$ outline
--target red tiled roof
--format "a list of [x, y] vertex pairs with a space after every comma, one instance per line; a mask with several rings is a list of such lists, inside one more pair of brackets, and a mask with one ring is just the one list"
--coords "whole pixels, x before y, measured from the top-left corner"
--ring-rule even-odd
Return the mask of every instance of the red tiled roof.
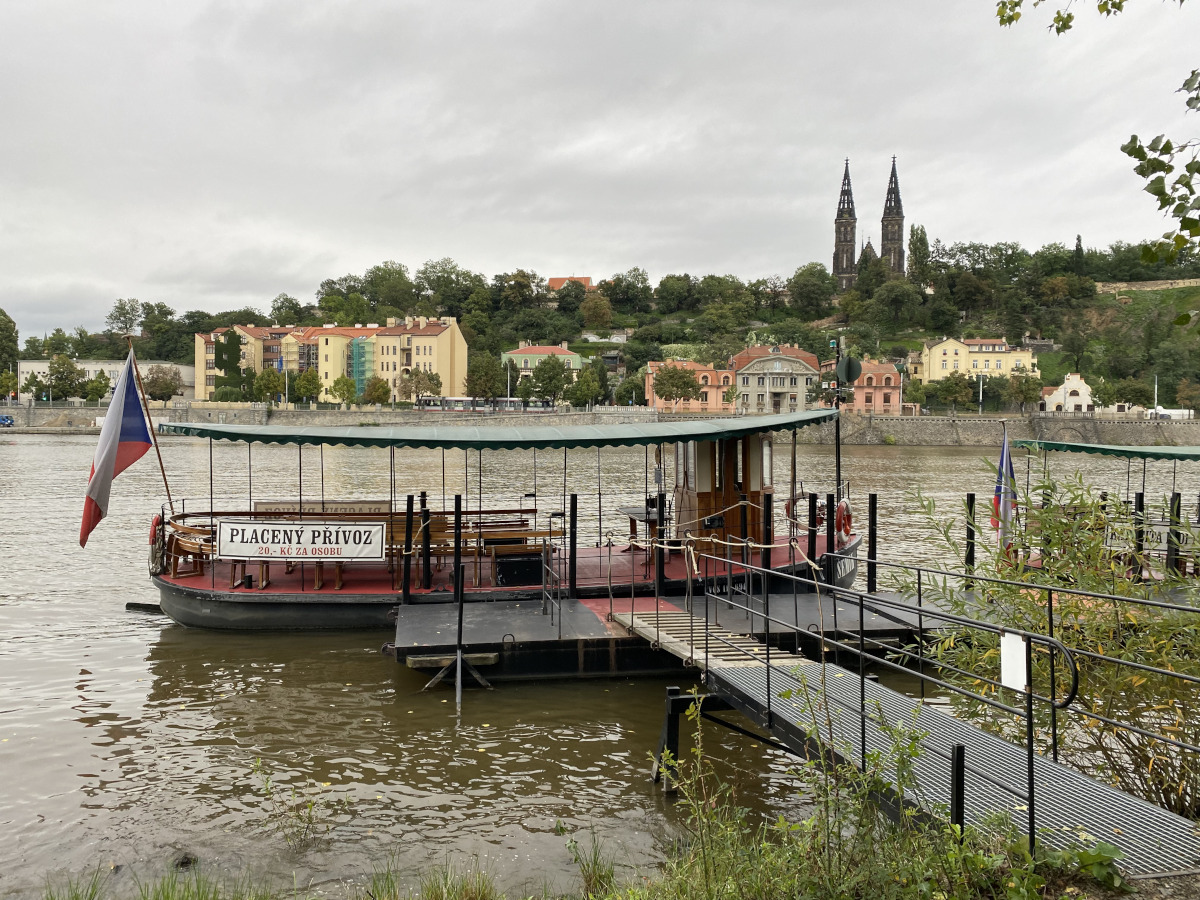
[[566, 356], [577, 355], [574, 351], [570, 351], [559, 346], [545, 346], [538, 345], [534, 346], [528, 346], [505, 352], [516, 355], [562, 355]]
[[583, 285], [587, 290], [593, 287], [591, 277], [581, 276], [567, 276], [565, 277], [552, 277], [548, 279], [547, 286], [550, 291], [556, 291], [560, 289], [569, 281], [576, 281]]
[[819, 370], [819, 364], [817, 356], [808, 351], [797, 347], [778, 345], [778, 353], [771, 352], [775, 345], [757, 345], [746, 349], [733, 356], [732, 365], [733, 370], [739, 370], [754, 360], [771, 356], [784, 356], [800, 360], [808, 364], [815, 371]]

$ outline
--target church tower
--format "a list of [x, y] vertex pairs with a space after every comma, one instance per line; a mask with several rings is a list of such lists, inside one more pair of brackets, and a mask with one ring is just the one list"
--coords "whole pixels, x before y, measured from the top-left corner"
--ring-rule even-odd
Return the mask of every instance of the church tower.
[[905, 274], [904, 217], [898, 182], [895, 157], [893, 156], [891, 173], [885, 201], [885, 207], [881, 223], [881, 258], [886, 262], [893, 273]]
[[847, 158], [835, 224], [835, 247], [832, 271], [837, 280], [837, 289], [839, 293], [850, 290], [854, 285], [856, 278], [855, 246], [856, 242], [856, 218]]

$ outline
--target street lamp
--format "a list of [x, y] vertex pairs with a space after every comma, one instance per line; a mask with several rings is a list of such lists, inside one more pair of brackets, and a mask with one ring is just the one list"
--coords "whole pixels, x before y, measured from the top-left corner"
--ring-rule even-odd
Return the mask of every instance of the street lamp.
[[979, 415], [982, 415], [983, 389], [983, 373], [977, 373], [978, 385], [978, 411]]

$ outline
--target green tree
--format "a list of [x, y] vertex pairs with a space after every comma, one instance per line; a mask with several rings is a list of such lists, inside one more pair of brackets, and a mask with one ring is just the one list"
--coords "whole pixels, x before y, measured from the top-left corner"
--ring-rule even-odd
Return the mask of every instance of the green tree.
[[107, 374], [100, 370], [95, 377], [86, 381], [83, 389], [85, 399], [91, 402], [95, 402], [107, 397], [111, 387], [111, 382]]
[[592, 371], [599, 386], [600, 392], [597, 402], [605, 401], [609, 396], [611, 391], [611, 387], [609, 378], [608, 367], [600, 356], [595, 356], [588, 365], [588, 369]]
[[131, 298], [127, 299], [117, 299], [104, 321], [107, 329], [120, 335], [130, 334], [137, 335], [142, 319], [142, 304], [136, 299]]
[[557, 356], [547, 356], [538, 363], [531, 376], [533, 393], [538, 399], [547, 400], [555, 404], [570, 381], [569, 370], [566, 363]]
[[1090, 344], [1090, 335], [1080, 329], [1072, 329], [1063, 337], [1063, 353], [1071, 364], [1070, 371], [1082, 373], [1084, 369], [1084, 364], [1088, 356], [1088, 351]]
[[214, 392], [212, 399], [215, 402], [240, 402], [244, 399], [241, 390], [236, 387], [226, 385], [217, 388]]
[[799, 317], [809, 321], [827, 316], [832, 308], [832, 299], [836, 290], [836, 279], [831, 275], [823, 264], [814, 262], [799, 267], [786, 283], [792, 308]]
[[558, 311], [565, 314], [573, 313], [580, 310], [582, 305], [587, 297], [587, 292], [582, 282], [573, 279], [565, 282], [555, 294]]
[[875, 291], [871, 301], [878, 318], [890, 323], [894, 328], [898, 328], [902, 322], [907, 323], [920, 307], [922, 296], [915, 286], [906, 281], [895, 279], [886, 282]]
[[961, 371], [951, 372], [947, 377], [936, 383], [939, 399], [951, 406], [952, 412], [956, 412], [957, 404], [969, 404], [973, 396], [974, 386]]
[[32, 360], [44, 358], [42, 339], [35, 336], [30, 336], [26, 338], [24, 346], [20, 354], [20, 358], [26, 360]]
[[591, 328], [606, 329], [612, 325], [613, 312], [612, 305], [608, 298], [596, 291], [582, 302], [579, 308], [585, 326]]
[[500, 296], [500, 307], [510, 312], [532, 309], [539, 305], [544, 292], [544, 283], [534, 272], [519, 269], [514, 272], [503, 276], [504, 281]]
[[596, 373], [591, 367], [587, 367], [581, 373], [577, 381], [566, 388], [564, 393], [566, 398], [574, 407], [585, 407], [600, 402], [605, 396], [600, 385]]
[[510, 358], [504, 362], [502, 369], [504, 373], [503, 390], [505, 396], [512, 396], [514, 391], [519, 385], [521, 376], [519, 368], [514, 360]]
[[43, 355], [47, 357], [52, 357], [58, 355], [68, 355], [71, 350], [71, 337], [61, 328], [55, 328], [51, 334], [43, 340]]
[[1095, 404], [1098, 408], [1105, 408], [1113, 406], [1117, 401], [1117, 390], [1114, 383], [1106, 379], [1102, 379], [1092, 388], [1092, 397]]
[[925, 405], [927, 393], [926, 387], [922, 382], [911, 380], [905, 385], [904, 394], [904, 402]]
[[923, 293], [926, 287], [932, 280], [933, 272], [929, 242], [924, 226], [918, 225], [911, 225], [907, 249], [907, 279]]
[[696, 292], [696, 279], [686, 273], [681, 275], [672, 274], [664, 276], [660, 281], [654, 293], [657, 309], [662, 314], [694, 309], [698, 306], [699, 302]]
[[20, 388], [20, 392], [32, 395], [35, 400], [40, 399], [44, 399], [48, 392], [47, 384], [35, 373], [30, 373]]
[[283, 374], [272, 368], [266, 368], [256, 375], [253, 386], [253, 394], [256, 400], [270, 402], [284, 393], [285, 385]]
[[414, 307], [417, 297], [417, 290], [408, 273], [407, 267], [397, 262], [388, 260], [367, 270], [363, 277], [361, 293], [375, 315], [372, 321], [383, 318], [382, 313], [393, 311], [397, 315], [401, 315]]
[[1176, 389], [1176, 404], [1180, 407], [1195, 411], [1200, 409], [1200, 383], [1195, 382], [1188, 378], [1180, 379]]
[[644, 389], [644, 378], [638, 373], [626, 377], [618, 386], [614, 394], [614, 400], [616, 404], [621, 406], [634, 405], [645, 405], [646, 401]]
[[303, 308], [299, 300], [284, 293], [280, 293], [273, 300], [271, 306], [271, 319], [277, 325], [301, 325], [305, 317]]
[[[482, 291], [487, 294], [486, 280], [483, 276], [459, 266], [453, 259], [447, 257], [437, 260], [428, 260], [417, 271], [414, 279], [417, 291], [423, 296], [428, 296], [436, 310], [445, 314], [462, 318], [470, 311], [469, 300], [473, 299], [475, 292]], [[489, 299], [487, 305], [490, 312], [491, 303]]]
[[361, 399], [362, 403], [371, 405], [387, 403], [390, 399], [390, 388], [387, 381], [378, 376], [374, 376], [366, 381]]
[[5, 400], [15, 400], [19, 388], [18, 377], [15, 372], [6, 370], [0, 372], [0, 399]]
[[1143, 381], [1132, 377], [1122, 379], [1114, 385], [1116, 402], [1122, 402], [1133, 405], [1149, 408], [1153, 406], [1154, 398], [1153, 389]]
[[623, 273], [616, 273], [609, 280], [600, 282], [599, 289], [610, 301], [614, 310], [623, 313], [634, 313], [649, 312], [653, 293], [649, 284], [647, 274], [644, 269], [634, 267]]
[[469, 357], [465, 386], [466, 394], [473, 398], [491, 400], [504, 394], [507, 388], [504, 370], [499, 361], [494, 355], [481, 353], [472, 353]]
[[310, 368], [303, 371], [290, 381], [290, 388], [289, 393], [293, 399], [299, 399], [310, 402], [319, 396], [322, 387], [318, 369]]
[[412, 393], [419, 399], [424, 396], [440, 396], [442, 391], [442, 381], [439, 373], [417, 369], [410, 376]]
[[658, 368], [654, 375], [653, 382], [653, 391], [658, 398], [673, 403], [678, 400], [685, 399], [699, 399], [701, 389], [694, 373], [690, 370], [679, 366], [675, 366], [668, 363]]
[[865, 254], [860, 258], [857, 268], [857, 277], [855, 283], [855, 290], [866, 300], [870, 300], [877, 289], [889, 279], [891, 273], [887, 263], [876, 255]]
[[182, 390], [183, 380], [179, 369], [174, 366], [153, 365], [148, 369], [143, 379], [143, 383], [147, 396], [154, 400], [163, 401], [170, 400]]
[[342, 375], [335, 379], [330, 390], [331, 394], [336, 397], [342, 402], [348, 405], [354, 404], [358, 396], [357, 384], [354, 379], [346, 375]]
[[19, 338], [15, 322], [4, 310], [0, 308], [0, 371], [7, 372], [10, 368], [16, 370], [19, 354]]
[[64, 399], [71, 397], [79, 397], [83, 395], [86, 382], [85, 372], [79, 367], [65, 354], [60, 354], [53, 357], [49, 362], [47, 383], [55, 396]]
[[1025, 372], [1014, 372], [1009, 378], [1004, 393], [1005, 398], [1008, 402], [1018, 404], [1022, 413], [1025, 412], [1027, 404], [1037, 403], [1042, 397], [1042, 382], [1041, 378]]

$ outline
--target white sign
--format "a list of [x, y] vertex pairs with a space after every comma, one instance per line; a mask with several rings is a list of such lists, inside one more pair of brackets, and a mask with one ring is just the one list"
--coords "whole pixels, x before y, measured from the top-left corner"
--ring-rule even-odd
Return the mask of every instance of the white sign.
[[1027, 687], [1026, 654], [1026, 640], [1021, 634], [1005, 632], [1001, 634], [1000, 654], [1001, 658], [1001, 682], [1005, 687], [1025, 693]]
[[[389, 501], [385, 499], [376, 501], [364, 500], [317, 500], [304, 502], [302, 512], [307, 513], [356, 514], [376, 514], [387, 515], [389, 511]], [[254, 513], [295, 513], [300, 511], [299, 504], [293, 501], [254, 501]]]
[[218, 524], [217, 555], [222, 558], [238, 559], [329, 560], [382, 560], [384, 556], [384, 524], [351, 522], [284, 522], [276, 520], [221, 520]]

